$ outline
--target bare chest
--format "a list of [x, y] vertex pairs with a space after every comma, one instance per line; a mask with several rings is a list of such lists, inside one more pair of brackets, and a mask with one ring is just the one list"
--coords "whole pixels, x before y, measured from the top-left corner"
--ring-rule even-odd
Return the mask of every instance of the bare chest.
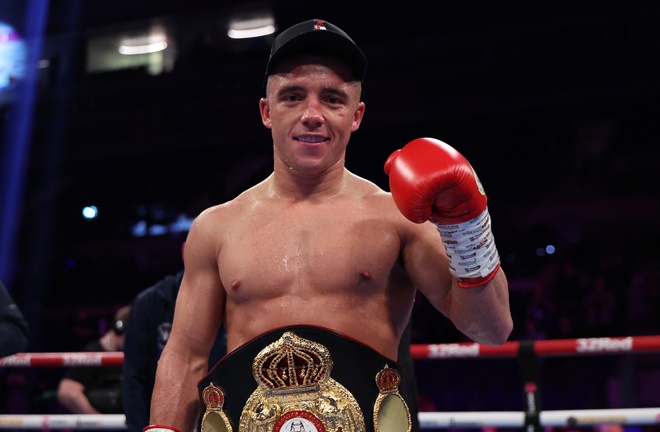
[[296, 292], [319, 293], [336, 293], [353, 290], [358, 284], [373, 290], [383, 289], [398, 258], [400, 245], [396, 232], [385, 220], [359, 207], [305, 206], [293, 206], [266, 213], [257, 212], [231, 228], [219, 259], [220, 276], [229, 296], [277, 296]]

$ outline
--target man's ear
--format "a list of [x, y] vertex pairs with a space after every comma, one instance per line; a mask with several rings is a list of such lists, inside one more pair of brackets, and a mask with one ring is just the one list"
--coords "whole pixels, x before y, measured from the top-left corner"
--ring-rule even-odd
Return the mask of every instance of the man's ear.
[[259, 102], [259, 107], [262, 120], [262, 122], [264, 126], [270, 129], [272, 127], [270, 115], [270, 110], [269, 103], [267, 98], [261, 98]]
[[351, 131], [353, 132], [357, 131], [360, 125], [364, 115], [365, 110], [365, 106], [364, 102], [360, 102], [354, 114]]

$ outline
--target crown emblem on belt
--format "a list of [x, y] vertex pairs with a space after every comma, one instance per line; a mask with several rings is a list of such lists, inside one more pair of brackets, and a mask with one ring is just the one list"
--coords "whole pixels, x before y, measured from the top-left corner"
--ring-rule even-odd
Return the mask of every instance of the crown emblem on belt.
[[381, 393], [386, 393], [396, 391], [401, 382], [401, 378], [397, 370], [390, 367], [386, 365], [376, 376], [376, 383]]
[[279, 339], [263, 348], [256, 356], [252, 364], [252, 373], [258, 385], [246, 402], [240, 417], [238, 432], [303, 432], [366, 432], [365, 420], [360, 405], [348, 389], [331, 377], [334, 363], [329, 348], [319, 341], [301, 338], [292, 331], [284, 330]]
[[215, 386], [212, 382], [202, 391], [202, 397], [203, 401], [206, 406], [206, 410], [203, 416], [201, 430], [204, 432], [209, 430], [217, 432], [233, 432], [233, 428], [229, 419], [223, 410], [223, 406], [225, 401], [225, 396], [222, 388]]
[[274, 393], [308, 391], [318, 386], [329, 379], [333, 364], [332, 358], [328, 349], [324, 346], [299, 337], [291, 332], [285, 332], [279, 340], [269, 345], [258, 354], [253, 363], [253, 376], [258, 383]]
[[212, 383], [204, 389], [202, 394], [202, 398], [204, 403], [208, 409], [217, 410], [222, 410], [224, 403], [225, 398], [221, 388], [217, 387]]

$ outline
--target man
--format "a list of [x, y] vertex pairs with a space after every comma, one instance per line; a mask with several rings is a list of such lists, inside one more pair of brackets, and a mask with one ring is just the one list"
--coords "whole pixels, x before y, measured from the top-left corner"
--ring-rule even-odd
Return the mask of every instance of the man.
[[[352, 132], [358, 130], [366, 108], [360, 97], [367, 62], [362, 52], [344, 32], [325, 20], [310, 20], [286, 29], [274, 41], [267, 67], [266, 97], [259, 100], [262, 123], [272, 131], [275, 168], [269, 177], [232, 200], [201, 212], [190, 230], [184, 255], [185, 273], [178, 298], [171, 336], [159, 363], [151, 410], [151, 432], [180, 430], [191, 431], [200, 412], [199, 390], [207, 407], [203, 422], [212, 430], [262, 431], [304, 430], [353, 431], [410, 430], [409, 410], [401, 401], [402, 368], [396, 363], [399, 341], [410, 316], [417, 288], [463, 332], [478, 343], [502, 345], [512, 330], [507, 283], [495, 249], [485, 197], [471, 167], [454, 149], [433, 139], [414, 140], [386, 161], [392, 194], [351, 173], [344, 167], [346, 148]], [[208, 355], [219, 322], [226, 324], [228, 353], [205, 378]]]
[[29, 331], [28, 324], [20, 310], [4, 284], [0, 280], [0, 358], [18, 353], [24, 350], [28, 344]]
[[[149, 413], [153, 388], [158, 360], [165, 346], [170, 334], [176, 299], [183, 276], [183, 270], [173, 275], [168, 275], [153, 285], [145, 289], [138, 294], [132, 303], [130, 317], [127, 324], [124, 348], [123, 381], [123, 399], [127, 430], [131, 432], [139, 432], [149, 424]], [[209, 361], [212, 366], [226, 353], [224, 331], [219, 332]]]
[[[101, 366], [95, 367], [79, 366], [70, 368], [59, 383], [57, 393], [58, 400], [68, 411], [74, 414], [118, 414], [123, 413], [122, 396], [122, 366]], [[130, 306], [124, 306], [115, 313], [112, 327], [100, 338], [89, 343], [84, 348], [84, 352], [114, 352], [123, 350], [127, 323], [130, 312]]]

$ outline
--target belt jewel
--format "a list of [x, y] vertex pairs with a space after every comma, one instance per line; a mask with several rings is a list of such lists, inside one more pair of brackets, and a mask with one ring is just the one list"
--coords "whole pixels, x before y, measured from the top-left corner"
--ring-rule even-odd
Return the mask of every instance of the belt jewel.
[[375, 432], [411, 432], [412, 426], [411, 415], [407, 405], [399, 392], [398, 387], [401, 381], [401, 378], [397, 370], [386, 365], [376, 376], [376, 383], [379, 389], [379, 395], [375, 401], [373, 417]]
[[292, 332], [286, 332], [279, 339], [259, 352], [253, 361], [252, 372], [258, 386], [248, 399], [241, 414], [238, 432], [367, 432], [361, 408], [352, 394], [343, 386], [329, 376], [333, 366], [333, 361], [329, 351], [324, 345], [299, 337]]
[[223, 407], [225, 398], [224, 393], [221, 388], [217, 387], [212, 383], [205, 388], [202, 394], [202, 398], [206, 408], [206, 410], [203, 416], [201, 430], [203, 432], [233, 432], [233, 429], [229, 420], [223, 410]]

